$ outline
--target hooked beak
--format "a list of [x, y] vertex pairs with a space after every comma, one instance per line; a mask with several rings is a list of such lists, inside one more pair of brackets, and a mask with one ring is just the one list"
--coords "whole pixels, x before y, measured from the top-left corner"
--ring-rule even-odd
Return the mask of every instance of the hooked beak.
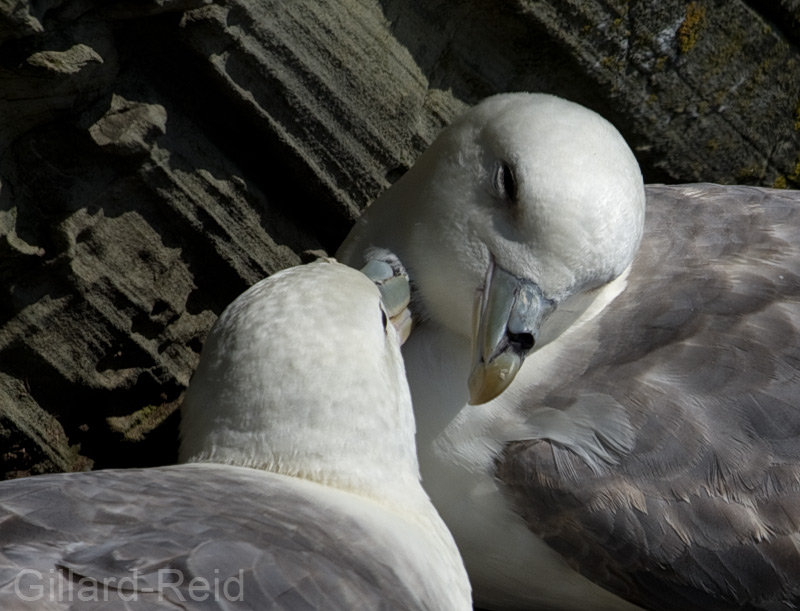
[[378, 287], [386, 312], [397, 333], [399, 346], [403, 344], [409, 337], [414, 324], [411, 312], [409, 308], [411, 293], [408, 275], [397, 259], [397, 264], [394, 268], [388, 261], [377, 259], [370, 259], [361, 270]]
[[500, 395], [511, 383], [518, 372], [525, 358], [534, 348], [540, 325], [554, 308], [554, 303], [543, 295], [541, 289], [533, 282], [515, 277], [495, 265], [494, 258], [490, 257], [484, 288], [476, 292], [473, 314], [473, 329], [472, 370], [469, 377], [468, 384], [471, 405], [483, 404]]

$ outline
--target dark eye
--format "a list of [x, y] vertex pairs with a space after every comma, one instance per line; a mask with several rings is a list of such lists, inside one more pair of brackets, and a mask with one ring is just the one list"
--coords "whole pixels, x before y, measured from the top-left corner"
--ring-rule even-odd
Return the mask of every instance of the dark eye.
[[388, 318], [386, 313], [381, 307], [382, 320], [382, 324], [384, 329], [386, 329], [388, 325]]
[[517, 183], [512, 168], [505, 162], [499, 162], [494, 178], [495, 188], [498, 194], [504, 199], [512, 204], [516, 204], [518, 195], [517, 188]]

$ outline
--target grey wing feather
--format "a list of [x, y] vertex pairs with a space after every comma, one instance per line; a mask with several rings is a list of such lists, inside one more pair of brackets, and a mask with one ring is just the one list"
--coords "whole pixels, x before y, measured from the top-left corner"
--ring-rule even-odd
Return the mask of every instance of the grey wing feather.
[[351, 517], [314, 504], [267, 474], [248, 469], [206, 465], [186, 465], [155, 469], [96, 472], [37, 477], [0, 483], [0, 608], [5, 610], [38, 609], [240, 609], [405, 609], [417, 607], [416, 583], [397, 576], [390, 551], [377, 546], [370, 530]]
[[526, 390], [525, 404], [532, 414], [543, 406], [587, 415], [602, 454], [544, 438], [510, 443], [497, 464], [497, 473], [528, 524], [580, 572], [634, 602], [650, 609], [783, 609], [800, 607], [800, 193], [741, 187], [697, 186], [649, 187], [645, 237], [623, 293], [581, 331], [563, 340], [558, 377]]

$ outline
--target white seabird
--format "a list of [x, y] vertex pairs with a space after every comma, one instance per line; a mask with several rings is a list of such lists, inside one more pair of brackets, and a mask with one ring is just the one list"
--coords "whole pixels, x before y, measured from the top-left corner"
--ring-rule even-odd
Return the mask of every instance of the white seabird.
[[415, 289], [412, 304], [419, 321], [403, 351], [418, 425], [418, 450], [424, 485], [461, 548], [478, 605], [493, 609], [713, 609], [772, 609], [800, 607], [800, 195], [796, 192], [703, 185], [648, 188], [645, 220], [645, 192], [637, 163], [618, 131], [595, 113], [559, 98], [538, 94], [505, 94], [486, 99], [447, 128], [406, 175], [370, 206], [336, 255], [357, 267], [378, 248], [390, 250], [404, 264]]
[[421, 487], [414, 445], [414, 422], [397, 337], [383, 310], [377, 288], [363, 275], [341, 264], [325, 261], [283, 271], [253, 286], [226, 309], [210, 333], [185, 400], [180, 457], [185, 464], [170, 467], [40, 476], [0, 483], [0, 609], [86, 609], [384, 609], [471, 610], [470, 587], [454, 542]]

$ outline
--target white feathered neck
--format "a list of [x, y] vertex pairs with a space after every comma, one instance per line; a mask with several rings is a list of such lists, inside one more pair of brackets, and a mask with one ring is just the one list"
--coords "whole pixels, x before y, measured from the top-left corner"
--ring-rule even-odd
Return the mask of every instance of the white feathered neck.
[[398, 505], [422, 492], [415, 449], [413, 414], [401, 356], [393, 328], [385, 326], [378, 290], [363, 274], [330, 261], [323, 261], [282, 271], [254, 285], [224, 311], [208, 336], [182, 408], [180, 462], [213, 462], [251, 467], [314, 481]]

